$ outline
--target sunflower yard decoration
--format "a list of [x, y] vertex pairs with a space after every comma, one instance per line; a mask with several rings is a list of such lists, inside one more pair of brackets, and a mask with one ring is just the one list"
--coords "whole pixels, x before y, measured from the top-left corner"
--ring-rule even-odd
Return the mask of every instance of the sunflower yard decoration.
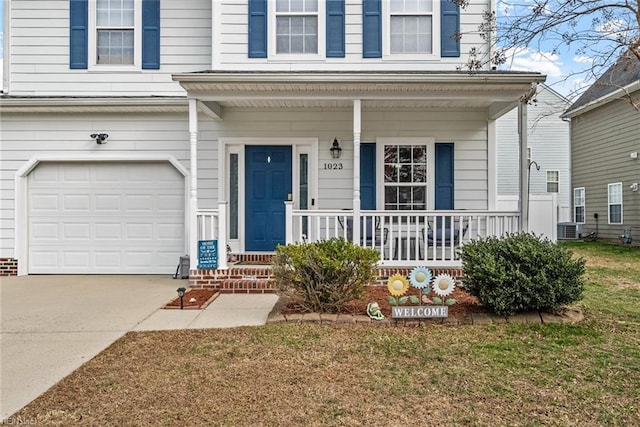
[[[434, 279], [430, 269], [423, 267], [416, 267], [411, 272], [408, 279], [401, 275], [397, 274], [390, 277], [387, 284], [390, 295], [387, 299], [392, 306], [392, 318], [441, 318], [448, 317], [448, 307], [456, 303], [455, 299], [446, 297], [452, 294], [455, 289], [455, 280], [449, 274], [439, 274]], [[404, 296], [409, 289], [409, 285], [421, 291], [421, 299], [414, 295]], [[428, 298], [432, 291], [436, 296]], [[409, 302], [414, 305], [405, 305]], [[421, 303], [429, 305], [417, 305]]]
[[405, 304], [409, 301], [414, 304], [419, 304], [419, 299], [415, 296], [403, 296], [409, 288], [409, 283], [405, 277], [401, 275], [397, 274], [390, 277], [387, 284], [387, 287], [391, 295], [388, 298], [389, 303], [393, 306], [396, 306]]

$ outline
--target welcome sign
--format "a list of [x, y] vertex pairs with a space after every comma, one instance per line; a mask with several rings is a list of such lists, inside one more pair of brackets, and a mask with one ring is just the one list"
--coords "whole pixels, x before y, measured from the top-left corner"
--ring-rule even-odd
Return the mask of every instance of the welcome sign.
[[396, 306], [392, 308], [392, 318], [443, 318], [448, 317], [448, 306]]

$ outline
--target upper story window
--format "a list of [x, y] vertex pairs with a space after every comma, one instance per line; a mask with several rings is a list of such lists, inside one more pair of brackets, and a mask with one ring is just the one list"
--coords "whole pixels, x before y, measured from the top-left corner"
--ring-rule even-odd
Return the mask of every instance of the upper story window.
[[69, 22], [70, 26], [69, 41], [69, 65], [71, 69], [89, 69], [115, 71], [136, 71], [140, 69], [160, 69], [160, 0], [69, 0]]
[[319, 22], [318, 15], [318, 0], [276, 0], [276, 54], [318, 54], [318, 26]]
[[362, 0], [363, 17], [362, 22], [363, 44], [363, 58], [383, 58], [389, 60], [434, 60], [444, 57], [460, 57], [460, 7], [451, 0]]
[[389, 28], [390, 54], [433, 54], [433, 25], [434, 21], [433, 17], [434, 9], [432, 0], [390, 0], [389, 11]]
[[97, 0], [96, 5], [96, 64], [134, 65], [135, 40], [135, 15], [134, 0]]
[[583, 224], [585, 223], [585, 187], [574, 188], [574, 220], [576, 223]]
[[623, 201], [622, 192], [622, 183], [615, 183], [611, 184], [608, 184], [608, 224], [623, 224], [623, 214], [622, 205]]
[[559, 189], [559, 171], [555, 170], [550, 170], [546, 171], [546, 189], [548, 193], [558, 193]]

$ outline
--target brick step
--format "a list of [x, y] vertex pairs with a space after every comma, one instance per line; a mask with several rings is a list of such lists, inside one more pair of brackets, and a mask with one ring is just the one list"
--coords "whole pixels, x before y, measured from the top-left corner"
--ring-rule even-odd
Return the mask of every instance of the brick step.
[[[190, 282], [190, 286], [194, 288], [201, 288], [214, 289], [223, 293], [260, 293], [274, 293], [276, 290], [274, 282], [269, 279], [262, 278], [264, 279], [229, 279], [213, 282], [213, 281], [206, 283], [197, 283], [195, 284]], [[203, 279], [198, 282], [205, 282]]]

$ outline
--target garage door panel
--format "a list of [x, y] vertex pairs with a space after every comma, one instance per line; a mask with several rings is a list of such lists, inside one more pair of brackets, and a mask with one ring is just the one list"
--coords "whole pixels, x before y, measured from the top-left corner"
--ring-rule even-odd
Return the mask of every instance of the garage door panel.
[[137, 240], [145, 240], [152, 241], [154, 236], [153, 235], [153, 224], [128, 223], [126, 226], [126, 238], [130, 240], [132, 239]]
[[91, 199], [89, 195], [81, 194], [64, 194], [63, 197], [63, 204], [62, 208], [65, 212], [74, 211], [78, 212], [89, 213], [91, 206]]
[[184, 177], [168, 163], [76, 163], [53, 162], [40, 164], [29, 176], [29, 273], [117, 273], [160, 274], [173, 273], [178, 258], [184, 254]]
[[32, 193], [29, 199], [29, 203], [33, 214], [34, 213], [42, 212], [44, 213], [59, 210], [59, 205], [58, 201], [59, 199], [58, 195], [47, 194], [41, 193]]
[[135, 194], [127, 195], [125, 201], [127, 211], [140, 212], [144, 212], [150, 214], [153, 212], [153, 205], [154, 197], [151, 195]]
[[123, 237], [122, 228], [123, 226], [120, 222], [114, 223], [96, 222], [94, 225], [94, 233], [95, 239], [100, 240], [121, 240]]
[[122, 208], [122, 196], [119, 194], [96, 194], [94, 197], [95, 208], [95, 212], [99, 214], [99, 213], [106, 212], [110, 213], [120, 211]]
[[82, 223], [65, 223], [63, 226], [63, 236], [64, 240], [85, 240], [87, 241], [91, 239], [91, 226], [89, 222]]
[[94, 265], [101, 268], [116, 269], [122, 267], [122, 256], [121, 251], [105, 251], [101, 250], [99, 251], [95, 251], [94, 256]]
[[30, 234], [32, 239], [43, 240], [56, 241], [60, 238], [59, 231], [59, 224], [56, 222], [41, 222], [37, 223], [32, 223], [32, 226], [30, 228]]

